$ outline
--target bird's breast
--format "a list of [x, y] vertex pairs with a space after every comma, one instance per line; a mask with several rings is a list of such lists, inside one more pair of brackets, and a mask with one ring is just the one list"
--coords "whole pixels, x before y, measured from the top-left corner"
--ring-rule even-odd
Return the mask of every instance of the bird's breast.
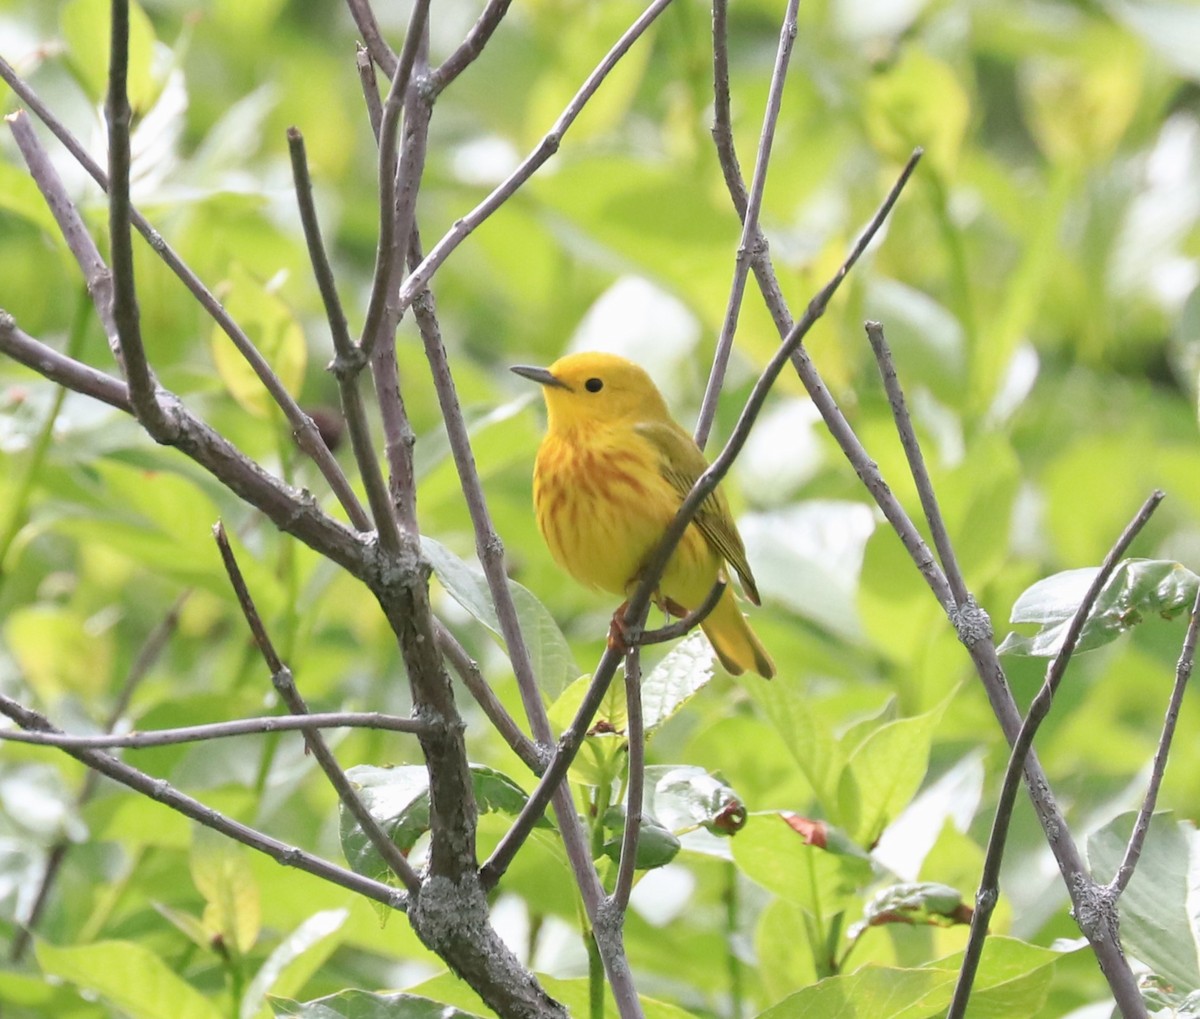
[[655, 450], [632, 430], [623, 435], [607, 435], [601, 432], [545, 436], [535, 466], [534, 496], [539, 526], [556, 561], [581, 582], [622, 596], [679, 507], [680, 497], [662, 475]]

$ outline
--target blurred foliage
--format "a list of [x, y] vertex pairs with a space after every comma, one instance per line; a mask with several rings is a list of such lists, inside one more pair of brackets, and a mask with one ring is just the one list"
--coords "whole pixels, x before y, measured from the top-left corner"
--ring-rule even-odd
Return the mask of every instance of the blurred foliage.
[[[1152, 487], [1168, 494], [1133, 554], [1195, 568], [1200, 554], [1200, 451], [1196, 439], [1196, 382], [1200, 364], [1200, 7], [1157, 0], [805, 0], [762, 213], [783, 290], [796, 311], [832, 273], [915, 144], [928, 153], [885, 230], [811, 335], [808, 347], [832, 391], [910, 514], [920, 510], [861, 325], [873, 317], [885, 325], [968, 583], [1002, 635], [1015, 601], [1037, 578], [1096, 565]], [[692, 642], [662, 664], [646, 794], [665, 846], [636, 887], [626, 940], [649, 1016], [824, 1015], [850, 1001], [874, 1017], [901, 999], [944, 1010], [967, 928], [877, 908], [921, 881], [971, 903], [1006, 749], [964, 652], [894, 535], [880, 521], [792, 376], [783, 378], [728, 486], [765, 598], [754, 624], [781, 669], [775, 682], [732, 681]], [[255, 715], [276, 706], [208, 533], [222, 516], [270, 629], [313, 709], [408, 710], [402, 664], [374, 603], [348, 577], [274, 530], [176, 453], [156, 447], [122, 416], [0, 361], [0, 687], [72, 731], [95, 731], [113, 713], [138, 730]], [[549, 166], [473, 235], [434, 278], [434, 292], [491, 510], [554, 676], [545, 693], [569, 718], [572, 670], [597, 661], [613, 605], [559, 574], [535, 531], [528, 480], [541, 426], [535, 395], [505, 367], [597, 345], [635, 356], [658, 378], [681, 421], [694, 418], [727, 296], [740, 231], [711, 146], [710, 12], [699, 0], [676, 0], [598, 93]], [[430, 1001], [484, 1011], [398, 918], [382, 927], [368, 902], [236, 847], [219, 848], [167, 809], [101, 784], [89, 796], [83, 767], [51, 750], [0, 745], [0, 942], [12, 940], [55, 842], [71, 846], [30, 954], [0, 968], [4, 1017], [283, 1015], [442, 1014]], [[134, 20], [135, 201], [201, 277], [224, 297], [307, 408], [335, 405], [330, 342], [291, 197], [285, 128], [305, 133], [318, 204], [353, 329], [361, 325], [376, 243], [375, 152], [354, 72], [354, 25], [335, 0], [147, 0]], [[539, 0], [515, 5], [481, 58], [438, 100], [418, 217], [427, 249], [534, 145], [641, 5], [633, 0]], [[1074, 662], [1037, 749], [1076, 835], [1104, 826], [1141, 797], [1185, 623], [1151, 620]], [[1031, 810], [1020, 804], [978, 990], [979, 1014], [1058, 1017], [1107, 996], [1093, 960], [1076, 946], [1065, 894]], [[136, 246], [143, 326], [156, 372], [250, 456], [333, 504], [220, 335], [149, 248]], [[275, 837], [341, 860], [337, 801], [293, 733], [137, 752], [135, 764]], [[437, 607], [516, 716], [520, 701], [473, 572], [474, 542], [419, 343], [406, 320], [397, 353], [416, 433], [420, 523], [438, 557]], [[5, 131], [0, 139], [0, 303], [28, 333], [111, 371], [102, 330], [81, 309], [81, 278]], [[0, 0], [0, 50], [93, 152], [101, 152], [106, 2]], [[499, 886], [495, 924], [577, 1015], [588, 1007], [574, 886], [552, 832], [538, 831]], [[752, 166], [783, 6], [779, 0], [737, 0], [729, 14], [734, 127], [742, 165]], [[622, 825], [623, 737], [614, 725], [590, 738], [576, 769], [602, 873]], [[729, 431], [777, 336], [751, 285], [713, 443]], [[534, 780], [461, 690], [472, 760], [517, 803]], [[1200, 722], [1187, 696], [1161, 803], [1194, 818], [1200, 798]], [[420, 765], [412, 738], [358, 730], [334, 737], [344, 766]], [[434, 4], [431, 58], [445, 57], [479, 13], [477, 1]], [[99, 241], [108, 229], [100, 193], [39, 128]], [[165, 649], [125, 702], [126, 677], [176, 599], [179, 618]], [[1172, 847], [1195, 839], [1167, 828], [1142, 883], [1176, 889]], [[1038, 658], [1008, 656], [1009, 682], [1024, 705], [1043, 676]], [[1142, 891], [1130, 952], [1155, 955], [1141, 918], [1160, 900]], [[379, 3], [378, 17], [398, 47], [409, 5]], [[481, 821], [484, 852], [504, 832], [507, 804]], [[1158, 972], [1191, 981], [1195, 958], [1167, 958]], [[420, 824], [404, 813], [405, 838], [421, 853]], [[1177, 1005], [1192, 987], [1169, 986], [1162, 1001]]]

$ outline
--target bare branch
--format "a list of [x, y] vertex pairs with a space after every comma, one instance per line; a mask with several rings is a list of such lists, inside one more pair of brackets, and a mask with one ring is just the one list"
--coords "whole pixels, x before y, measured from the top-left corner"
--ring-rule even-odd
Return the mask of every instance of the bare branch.
[[1176, 669], [1174, 685], [1164, 720], [1163, 727], [1153, 760], [1148, 787], [1120, 865], [1108, 887], [1117, 898], [1123, 893], [1135, 871], [1152, 818], [1165, 769], [1185, 690], [1192, 672], [1200, 629], [1200, 589], [1198, 591]]
[[[65, 753], [98, 772], [234, 840], [266, 855], [283, 865], [297, 868], [392, 908], [405, 911], [408, 899], [405, 893], [381, 882], [364, 877], [274, 839], [231, 818], [182, 793], [164, 780], [153, 777], [101, 751], [81, 749], [63, 749]], [[45, 717], [0, 693], [0, 711], [23, 728], [49, 732], [58, 732]]]
[[[989, 922], [998, 897], [999, 873], [1016, 796], [1036, 732], [1049, 711], [1054, 694], [1065, 672], [1091, 610], [1127, 548], [1144, 526], [1163, 498], [1162, 491], [1156, 491], [1148, 498], [1109, 552], [1071, 620], [1058, 654], [1048, 667], [1045, 682], [1032, 702], [1012, 747], [993, 821], [969, 936], [959, 977], [947, 1019], [963, 1019], [982, 952]], [[1072, 900], [1077, 901], [1086, 890], [1079, 887], [1068, 887]], [[1056, 841], [1071, 840], [1064, 823]], [[1077, 883], [1094, 884], [1089, 876], [1081, 872]]]
[[713, 0], [712, 15], [714, 82], [714, 121], [712, 133], [726, 184], [736, 211], [741, 219], [745, 219], [749, 200], [733, 140], [728, 53], [728, 0]]
[[640, 653], [635, 645], [625, 656], [625, 681], [627, 722], [628, 770], [625, 818], [617, 876], [611, 902], [618, 915], [623, 915], [628, 906], [635, 873], [638, 842], [642, 820], [645, 774], [645, 736], [641, 697], [641, 674]]
[[397, 554], [401, 547], [393, 508], [374, 448], [358, 381], [363, 361], [362, 355], [352, 340], [323, 242], [313, 197], [303, 138], [297, 128], [290, 128], [288, 137], [294, 182], [302, 224], [315, 276], [325, 307], [336, 356], [331, 368], [338, 382], [342, 404], [356, 461], [365, 487], [382, 548], [389, 554]]
[[76, 735], [12, 730], [0, 730], [0, 741], [5, 741], [69, 749], [97, 749], [126, 748], [135, 750], [248, 735], [300, 730], [334, 728], [366, 728], [415, 734], [425, 730], [420, 721], [376, 712], [327, 712], [312, 714], [267, 716], [144, 732], [133, 731], [123, 734]]
[[429, 252], [418, 267], [409, 274], [399, 292], [396, 309], [401, 312], [409, 307], [454, 249], [528, 180], [558, 149], [565, 134], [612, 68], [669, 4], [672, 0], [654, 0], [622, 36], [592, 73], [538, 145], [505, 180], [499, 185], [476, 207], [457, 221]]
[[[398, 263], [402, 269], [412, 222], [412, 212], [405, 218], [397, 207], [401, 115], [404, 110], [414, 62], [426, 28], [430, 0], [416, 0], [411, 16], [403, 57], [395, 66], [389, 91], [383, 105], [378, 138], [379, 236], [372, 284], [360, 343], [363, 353], [369, 356], [380, 345], [391, 341], [388, 307], [392, 281]], [[408, 183], [414, 191], [419, 184], [420, 173]], [[412, 138], [412, 124], [406, 133]], [[415, 193], [412, 205], [415, 209]]]
[[[393, 200], [386, 208], [391, 210], [390, 249], [386, 267], [387, 275], [380, 290], [372, 289], [372, 307], [377, 294], [382, 300], [379, 323], [365, 326], [361, 347], [370, 360], [385, 437], [385, 450], [391, 478], [391, 493], [401, 526], [414, 536], [418, 529], [415, 504], [415, 484], [412, 456], [415, 439], [400, 390], [394, 335], [402, 313], [391, 304], [389, 295], [394, 294], [404, 270], [406, 251], [415, 228], [415, 206], [424, 167], [431, 106], [417, 81], [412, 81], [405, 103], [405, 138], [395, 172]], [[423, 73], [426, 68], [424, 52], [418, 52], [419, 70]], [[381, 132], [380, 149], [387, 141]], [[369, 307], [368, 321], [373, 313]]]
[[759, 141], [751, 184], [727, 307], [694, 434], [695, 441], [701, 449], [705, 448], [716, 413], [718, 399], [724, 380], [736, 330], [750, 266], [753, 245], [765, 242], [759, 227], [759, 218], [775, 131], [782, 104], [782, 95], [791, 53], [797, 32], [797, 13], [799, 0], [789, 0], [785, 12]]
[[118, 336], [112, 313], [113, 299], [112, 277], [92, 237], [43, 147], [37, 138], [27, 113], [19, 110], [6, 118], [32, 178], [41, 192], [71, 252], [83, 273], [88, 291], [117, 364], [122, 365]]
[[[421, 881], [399, 849], [383, 831], [363, 803], [319, 731], [314, 728], [303, 729], [306, 746], [316, 759], [342, 803], [359, 824], [383, 860], [409, 891], [415, 895], [420, 890]], [[267, 633], [246, 585], [222, 524], [218, 522], [213, 529], [226, 571], [244, 616], [263, 657], [271, 671], [273, 684], [291, 712], [298, 716], [308, 714], [308, 707], [298, 692], [290, 670], [280, 659]], [[423, 724], [410, 731], [422, 735], [428, 734], [429, 727]]]
[[383, 71], [390, 78], [394, 75], [398, 60], [395, 53], [384, 39], [369, 0], [346, 0], [348, 7], [371, 58]]
[[356, 50], [356, 67], [359, 76], [361, 89], [368, 114], [368, 119], [378, 145], [382, 124], [383, 110], [373, 63], [368, 52], [363, 46], [359, 45]]
[[109, 191], [109, 221], [113, 294], [112, 317], [119, 343], [119, 353], [135, 415], [156, 440], [170, 442], [178, 435], [179, 425], [164, 411], [157, 398], [157, 383], [152, 374], [143, 344], [134, 275], [130, 214], [130, 130], [132, 114], [127, 92], [129, 17], [129, 0], [113, 0], [108, 91], [104, 114], [108, 125]]
[[133, 413], [125, 383], [63, 354], [23, 332], [17, 325], [12, 315], [0, 308], [0, 351], [46, 378], [71, 390], [91, 397], [129, 414]]
[[430, 76], [430, 86], [434, 96], [439, 94], [479, 56], [510, 7], [512, 0], [488, 0], [486, 6], [460, 45]]
[[880, 322], [866, 322], [866, 331], [876, 359], [900, 437], [930, 530], [931, 535], [957, 606], [965, 606], [971, 597], [962, 574], [951, 542], [942, 515], [896, 372], [891, 352]]
[[637, 638], [637, 646], [646, 646], [673, 640], [686, 634], [705, 620], [719, 602], [728, 584], [725, 579], [718, 579], [711, 589], [703, 602], [694, 610], [675, 622], [657, 629], [641, 633]]
[[[133, 224], [158, 255], [235, 345], [286, 417], [301, 450], [313, 460], [354, 526], [361, 531], [371, 530], [371, 523], [339, 466], [312, 420], [298, 405], [244, 332], [228, 314], [217, 299], [165, 240], [136, 209], [130, 208], [130, 216]], [[0, 76], [59, 140], [86, 172], [107, 192], [109, 188], [109, 178], [78, 141], [4, 60], [0, 56]]]
[[[421, 334], [451, 451], [474, 531], [476, 552], [483, 570], [534, 739], [545, 747], [553, 743], [553, 736], [508, 582], [503, 543], [492, 522], [472, 452], [469, 437], [436, 315], [432, 294], [425, 289], [413, 304], [414, 317]], [[410, 250], [410, 261], [420, 262], [420, 242], [415, 230]]]

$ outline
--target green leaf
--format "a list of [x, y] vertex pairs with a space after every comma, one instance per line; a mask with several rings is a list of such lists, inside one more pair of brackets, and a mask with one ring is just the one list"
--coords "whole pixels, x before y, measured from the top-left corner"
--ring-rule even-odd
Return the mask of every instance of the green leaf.
[[749, 693], [779, 734], [822, 804], [834, 805], [839, 781], [846, 766], [846, 760], [841, 746], [828, 726], [813, 713], [804, 684], [785, 671], [768, 683], [749, 684]]
[[[271, 284], [263, 285], [235, 262], [223, 296], [224, 307], [238, 323], [289, 393], [297, 395], [303, 382], [307, 359], [307, 348], [303, 328], [293, 312], [277, 294]], [[251, 366], [220, 327], [214, 324], [211, 333], [211, 350], [218, 373], [233, 397], [246, 410], [259, 418], [268, 418], [275, 404]]]
[[[66, 43], [69, 64], [91, 100], [99, 104], [107, 94], [111, 31], [111, 4], [106, 0], [72, 0], [61, 10], [60, 25]], [[156, 38], [150, 20], [136, 1], [129, 5], [129, 47], [127, 88], [130, 104], [135, 112], [146, 112], [153, 103], [156, 89], [152, 69]]]
[[224, 1019], [223, 1014], [198, 991], [184, 980], [160, 957], [141, 944], [127, 941], [105, 941], [83, 946], [59, 947], [38, 941], [35, 953], [43, 972], [48, 976], [62, 979], [103, 998], [133, 1019], [162, 1019], [165, 1015], [177, 1019]]
[[970, 98], [950, 66], [917, 49], [906, 49], [901, 59], [868, 82], [865, 112], [867, 132], [875, 146], [890, 158], [899, 161], [905, 161], [916, 146], [926, 148], [926, 159], [939, 174], [947, 176], [954, 172], [970, 117]]
[[[1171, 984], [1180, 995], [1200, 988], [1200, 905], [1195, 898], [1195, 875], [1200, 872], [1200, 837], [1192, 823], [1175, 821], [1171, 813], [1155, 814], [1133, 877], [1120, 900], [1120, 935], [1125, 948], [1152, 969], [1156, 975]], [[1110, 880], [1121, 863], [1136, 814], [1121, 814], [1088, 838], [1087, 853], [1092, 872], [1100, 882]]]
[[12, 612], [3, 628], [4, 637], [27, 682], [45, 702], [52, 703], [64, 692], [69, 691], [90, 700], [107, 689], [115, 650], [113, 635], [108, 628], [97, 631], [85, 619], [68, 607], [54, 604], [40, 603], [26, 605]]
[[644, 726], [647, 740], [668, 720], [672, 717], [700, 690], [710, 682], [713, 676], [715, 656], [708, 641], [701, 632], [695, 631], [679, 643], [642, 681], [642, 701]]
[[[792, 1019], [797, 1016], [831, 1017], [868, 1016], [872, 1019], [929, 1019], [943, 1013], [949, 1005], [958, 976], [961, 953], [917, 969], [865, 966], [854, 973], [827, 978], [798, 992], [760, 1014], [759, 1019]], [[1058, 953], [1010, 939], [990, 936], [986, 941], [970, 1004], [971, 1019], [1005, 1019], [1036, 1014], [1043, 1003]]]
[[250, 982], [243, 995], [239, 1011], [239, 1019], [251, 1019], [265, 1005], [267, 993], [286, 995], [299, 990], [338, 946], [330, 937], [344, 924], [350, 913], [345, 909], [333, 909], [316, 913], [305, 920], [274, 949]]
[[947, 703], [921, 715], [889, 722], [877, 728], [853, 750], [839, 784], [838, 797], [840, 819], [855, 841], [868, 846], [874, 845], [888, 823], [904, 809], [919, 789], [927, 769], [932, 740]]
[[[580, 674], [566, 640], [550, 613], [534, 595], [511, 579], [508, 583], [539, 686], [547, 697], [555, 698]], [[422, 535], [421, 540], [422, 550], [430, 562], [438, 579], [452, 597], [473, 617], [503, 642], [498, 619], [485, 576], [481, 568], [463, 561], [434, 539]]]
[[725, 837], [734, 835], [746, 825], [746, 812], [743, 802], [733, 789], [700, 766], [651, 766], [646, 769], [646, 809], [673, 831], [682, 833], [699, 828], [714, 836]]
[[895, 924], [947, 926], [971, 923], [972, 908], [964, 903], [962, 894], [958, 890], [943, 884], [928, 882], [892, 884], [875, 893], [863, 907], [863, 919], [848, 930], [848, 937], [854, 939], [868, 927]]
[[853, 906], [857, 911], [857, 890], [871, 878], [871, 864], [868, 858], [827, 851], [809, 843], [776, 812], [750, 815], [746, 828], [730, 843], [735, 864], [750, 879], [780, 897], [798, 903], [814, 916], [830, 917]]
[[[1165, 560], [1127, 559], [1119, 564], [1102, 591], [1081, 632], [1075, 651], [1087, 651], [1111, 642], [1151, 614], [1170, 620], [1190, 608], [1194, 601], [1200, 577], [1177, 562]], [[1100, 568], [1084, 568], [1067, 571], [1042, 579], [1027, 589], [1014, 603], [1010, 619], [1014, 623], [1037, 623], [1042, 627], [1032, 638], [1010, 633], [999, 647], [999, 652], [1051, 658], [1058, 653], [1074, 615]]]
[[477, 1013], [469, 1013], [434, 1000], [404, 993], [382, 995], [359, 990], [347, 990], [332, 995], [302, 1003], [280, 998], [271, 999], [270, 1003], [276, 1017], [290, 1017], [294, 1019], [480, 1019]]
[[203, 924], [211, 940], [218, 938], [228, 952], [243, 957], [253, 948], [260, 930], [261, 912], [259, 890], [248, 860], [249, 850], [206, 827], [197, 825], [195, 829], [190, 864], [193, 882], [205, 900]]
[[[663, 866], [672, 861], [681, 849], [680, 839], [645, 810], [640, 823], [635, 859], [635, 870], [648, 870]], [[611, 807], [604, 817], [604, 828], [612, 834], [606, 838], [603, 847], [604, 855], [614, 862], [619, 862], [626, 817], [624, 805]]]
[[[365, 807], [401, 852], [407, 856], [419, 838], [430, 828], [430, 808], [427, 769], [422, 765], [407, 765], [388, 768], [360, 764], [347, 770], [347, 775], [354, 784]], [[479, 815], [495, 812], [516, 816], [529, 798], [512, 779], [484, 765], [471, 765], [473, 788]], [[340, 809], [340, 834], [343, 853], [350, 866], [358, 873], [384, 880], [390, 872], [354, 817], [343, 805]], [[543, 816], [537, 823], [537, 828], [552, 828], [551, 822]]]

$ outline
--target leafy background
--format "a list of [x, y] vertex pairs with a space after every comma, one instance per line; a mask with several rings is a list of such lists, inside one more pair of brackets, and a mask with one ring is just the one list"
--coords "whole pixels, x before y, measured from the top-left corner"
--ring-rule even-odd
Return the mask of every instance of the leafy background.
[[[804, 3], [762, 216], [786, 295], [797, 309], [831, 273], [915, 144], [928, 154], [886, 231], [813, 332], [809, 349], [867, 447], [914, 516], [918, 509], [861, 323], [884, 321], [969, 584], [1003, 635], [1013, 601], [1040, 576], [1096, 563], [1153, 486], [1169, 497], [1133, 552], [1195, 565], [1200, 545], [1200, 454], [1197, 439], [1200, 8], [1187, 4], [819, 0]], [[794, 379], [784, 378], [728, 486], [765, 599], [753, 622], [781, 668], [773, 685], [718, 676], [654, 735], [651, 764], [700, 767], [735, 790], [751, 819], [733, 839], [693, 844], [640, 885], [626, 938], [642, 991], [698, 1014], [725, 1015], [765, 1010], [820, 976], [821, 943], [854, 921], [877, 886], [921, 878], [973, 895], [1005, 748], [964, 654], [893, 534], [880, 524]], [[260, 606], [313, 708], [408, 709], [401, 663], [373, 604], [348, 578], [273, 531], [175, 454], [154, 447], [125, 419], [0, 362], [0, 685], [76, 732], [104, 723], [146, 638], [185, 591], [176, 631], [123, 715], [138, 730], [245, 716], [274, 703], [209, 539], [214, 519], [225, 518]], [[612, 604], [562, 577], [536, 535], [528, 478], [541, 427], [533, 393], [505, 367], [595, 345], [633, 353], [659, 378], [679, 419], [693, 420], [727, 294], [739, 230], [710, 144], [710, 13], [697, 0], [677, 0], [599, 92], [549, 167], [483, 226], [437, 275], [434, 288], [490, 505], [517, 579], [550, 610], [571, 644], [562, 684], [597, 661]], [[54, 753], [7, 744], [0, 751], [0, 929], [10, 935], [54, 841], [72, 843], [33, 961], [0, 970], [0, 999], [14, 1016], [267, 1014], [263, 992], [301, 1000], [356, 988], [407, 988], [472, 1009], [400, 919], [383, 926], [370, 905], [308, 877], [220, 845], [161, 807], [102, 786], [80, 806], [83, 768]], [[353, 319], [361, 315], [375, 247], [374, 148], [353, 72], [353, 24], [339, 3], [156, 0], [135, 23], [135, 201], [233, 311], [308, 408], [336, 404], [328, 338], [294, 210], [284, 129], [305, 132], [323, 220]], [[626, 0], [539, 0], [516, 5], [482, 58], [438, 102], [419, 217], [427, 247], [533, 147], [598, 59], [642, 8]], [[1137, 804], [1184, 629], [1156, 619], [1075, 663], [1037, 748], [1077, 834]], [[1046, 949], [1078, 934], [1031, 810], [1020, 805], [1003, 885], [989, 964], [1001, 1014], [1060, 1016], [1106, 997], [1089, 954]], [[300, 484], [323, 490], [218, 334], [144, 245], [138, 248], [143, 321], [155, 370], [243, 449]], [[336, 801], [293, 736], [139, 752], [136, 764], [280, 838], [340, 859]], [[78, 274], [5, 133], [0, 142], [0, 302], [27, 332], [107, 367], [104, 337], [87, 314]], [[106, 3], [0, 3], [0, 51], [98, 153]], [[577, 905], [553, 841], [537, 839], [520, 855], [495, 904], [497, 923], [566, 1001], [581, 1001]], [[406, 401], [416, 429], [421, 528], [450, 552], [469, 559], [474, 546], [419, 344], [406, 322], [398, 344]], [[745, 167], [751, 165], [783, 4], [737, 0], [730, 18], [735, 131]], [[891, 924], [866, 931], [850, 961], [902, 967], [932, 1003], [937, 972], [910, 969], [961, 950], [966, 928]], [[777, 338], [752, 292], [716, 430], [725, 435]], [[1161, 803], [1193, 819], [1200, 790], [1200, 723], [1189, 695]], [[514, 712], [519, 703], [502, 647], [444, 592], [437, 603]], [[828, 819], [877, 861], [814, 853], [775, 819], [779, 809]], [[337, 741], [342, 764], [418, 764], [414, 744], [388, 733], [351, 732]], [[529, 787], [531, 777], [477, 714], [468, 714], [471, 757]], [[456, 45], [478, 8], [449, 0], [433, 6], [433, 59]], [[779, 1008], [819, 1007], [892, 974], [866, 968]], [[54, 152], [98, 237], [107, 219], [96, 190]], [[1009, 657], [1009, 678], [1022, 704], [1041, 680], [1041, 660]], [[385, 29], [398, 42], [408, 10], [380, 4]]]

